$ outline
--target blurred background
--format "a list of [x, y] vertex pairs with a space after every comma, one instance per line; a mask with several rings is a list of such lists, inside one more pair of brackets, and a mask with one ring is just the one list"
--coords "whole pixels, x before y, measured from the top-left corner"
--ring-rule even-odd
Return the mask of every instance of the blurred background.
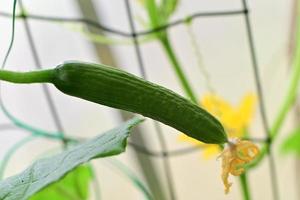
[[[67, 60], [77, 60], [107, 64], [117, 67], [142, 77], [141, 62], [148, 80], [174, 90], [180, 94], [185, 95], [159, 43], [152, 39], [140, 41], [139, 49], [141, 54], [139, 58], [131, 37], [106, 31], [96, 26], [89, 26], [75, 19], [88, 19], [110, 29], [128, 33], [132, 32], [125, 0], [112, 1], [98, 0], [70, 0], [60, 1], [18, 0], [17, 13], [25, 12], [28, 17], [17, 19], [14, 45], [6, 65], [7, 69], [25, 71], [40, 68], [52, 68]], [[238, 14], [195, 17], [190, 25], [183, 23], [167, 28], [175, 51], [192, 86], [199, 99], [208, 93], [207, 75], [216, 93], [232, 105], [238, 105], [245, 95], [249, 93], [257, 94], [245, 19], [245, 13], [239, 12]], [[159, 134], [152, 120], [148, 120], [136, 128], [125, 153], [115, 157], [131, 170], [147, 187], [157, 199], [242, 199], [238, 179], [231, 176], [233, 184], [230, 194], [224, 195], [221, 177], [221, 161], [216, 159], [217, 155], [210, 159], [204, 159], [200, 148], [194, 148], [194, 144], [180, 141], [177, 137], [181, 134], [176, 130], [161, 124], [159, 126], [164, 134]], [[64, 95], [49, 84], [46, 89], [40, 85], [17, 85], [2, 83], [2, 99], [8, 111], [21, 121], [39, 128], [51, 131], [62, 131], [69, 136], [89, 138], [117, 126], [131, 114]], [[286, 90], [288, 84], [293, 36], [294, 0], [273, 0], [257, 1], [253, 0], [248, 2], [250, 20], [265, 102], [268, 121], [273, 121]], [[299, 160], [293, 156], [283, 156], [279, 149], [282, 140], [295, 124], [296, 120], [295, 113], [291, 112], [272, 149], [275, 156], [278, 190], [281, 199], [300, 200], [299, 187]], [[98, 177], [101, 199], [144, 199], [141, 191], [123, 174], [107, 163], [105, 159], [91, 161]], [[12, 155], [4, 174], [5, 178], [21, 171], [38, 158], [61, 150], [62, 142], [41, 138], [37, 138], [25, 144]], [[242, 0], [221, 1], [217, 0], [181, 0], [175, 12], [170, 19], [171, 23], [196, 13], [213, 13], [244, 10]], [[272, 179], [267, 157], [263, 162], [248, 174], [253, 199], [273, 199], [272, 188]], [[15, 127], [4, 114], [0, 114], [1, 137], [0, 142], [0, 160], [3, 160], [8, 150], [30, 133]], [[11, 36], [11, 17], [13, 1], [9, 0], [0, 0], [0, 61], [4, 58]], [[138, 1], [129, 1], [136, 32], [149, 30], [142, 22], [146, 15]], [[255, 138], [264, 138], [265, 135], [257, 102], [248, 132]], [[191, 32], [195, 37], [199, 53], [195, 54]], [[91, 199], [96, 199], [93, 187], [91, 187]], [[75, 20], [58, 20], [62, 18]]]

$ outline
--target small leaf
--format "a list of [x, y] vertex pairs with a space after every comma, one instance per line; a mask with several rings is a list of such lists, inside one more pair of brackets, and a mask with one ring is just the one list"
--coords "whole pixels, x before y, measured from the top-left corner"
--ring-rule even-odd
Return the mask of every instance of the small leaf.
[[119, 154], [125, 151], [128, 136], [131, 128], [143, 120], [139, 118], [134, 118], [126, 123], [97, 137], [83, 143], [75, 146], [61, 153], [51, 157], [39, 160], [34, 163], [21, 173], [0, 182], [0, 200], [26, 200], [34, 194], [51, 184], [59, 180], [72, 170], [78, 166], [94, 158], [104, 157]]
[[70, 172], [62, 179], [55, 183], [50, 185], [39, 192], [35, 194], [29, 199], [32, 200], [83, 200], [87, 200], [89, 196], [89, 187], [92, 180], [92, 175], [90, 167], [86, 165], [81, 165], [71, 172]]
[[179, 0], [162, 0], [161, 3], [160, 8], [161, 16], [163, 16], [165, 21], [166, 22], [167, 22], [169, 17], [175, 12], [177, 7], [178, 7]]
[[281, 146], [281, 151], [284, 153], [296, 153], [299, 157], [300, 155], [300, 128], [297, 128], [290, 134], [289, 135], [283, 142]]

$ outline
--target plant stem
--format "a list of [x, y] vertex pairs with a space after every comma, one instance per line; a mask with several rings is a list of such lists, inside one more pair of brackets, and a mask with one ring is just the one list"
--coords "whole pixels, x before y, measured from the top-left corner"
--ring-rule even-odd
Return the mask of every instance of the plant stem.
[[[279, 112], [271, 129], [271, 134], [272, 140], [277, 135], [285, 119], [288, 112], [294, 103], [297, 95], [297, 91], [299, 86], [300, 74], [300, 51], [299, 46], [296, 53], [295, 63], [293, 64], [295, 64], [294, 68], [292, 72], [292, 77], [287, 94]], [[300, 44], [298, 44], [299, 45], [300, 47]]]
[[[245, 169], [245, 172], [241, 175], [239, 176], [240, 184], [241, 189], [243, 197], [244, 200], [251, 200], [251, 196], [249, 187], [248, 180], [247, 172]], [[247, 129], [246, 129], [244, 133], [244, 136], [247, 137], [249, 136], [249, 133]]]
[[286, 95], [278, 113], [272, 126], [270, 131], [270, 135], [271, 139], [269, 143], [264, 146], [263, 147], [257, 159], [248, 166], [250, 168], [257, 166], [267, 153], [268, 152], [268, 148], [270, 144], [277, 136], [285, 120], [288, 113], [292, 107], [294, 103], [297, 96], [297, 92], [299, 87], [300, 75], [300, 44], [299, 29], [298, 32], [298, 38], [295, 56], [294, 63], [293, 71], [291, 72], [292, 76]]
[[166, 37], [161, 37], [159, 38], [162, 45], [169, 59], [176, 74], [180, 81], [181, 85], [184, 90], [186, 94], [190, 99], [193, 103], [197, 104], [197, 99], [194, 92], [193, 91], [190, 84], [189, 83], [184, 72], [183, 71], [181, 65], [180, 65], [174, 52], [171, 44], [169, 40], [167, 35], [164, 36]]
[[54, 69], [49, 69], [47, 70], [40, 70], [28, 72], [18, 72], [6, 70], [0, 70], [0, 80], [8, 81], [9, 82], [22, 84], [37, 83], [50, 83], [53, 78], [55, 71]]
[[[188, 81], [176, 56], [168, 37], [168, 34], [166, 30], [162, 30], [164, 31], [158, 31], [154, 33], [155, 36], [160, 42], [165, 51], [166, 54], [169, 59], [176, 74], [186, 95], [193, 103], [198, 104], [197, 99]], [[160, 6], [158, 4], [155, 0], [146, 0], [144, 5], [149, 17], [151, 27], [155, 29], [155, 28], [165, 24], [168, 20], [168, 17], [162, 15]]]
[[239, 176], [241, 188], [243, 193], [243, 199], [246, 200], [251, 200], [250, 190], [249, 189], [248, 180], [246, 172], [245, 173], [240, 176]]

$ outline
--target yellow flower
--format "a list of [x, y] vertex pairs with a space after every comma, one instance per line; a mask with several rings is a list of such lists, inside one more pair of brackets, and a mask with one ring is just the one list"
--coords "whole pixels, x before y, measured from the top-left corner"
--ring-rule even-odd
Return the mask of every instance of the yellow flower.
[[[233, 106], [229, 103], [220, 97], [216, 95], [210, 94], [206, 95], [201, 99], [200, 103], [201, 107], [209, 112], [221, 121], [227, 133], [229, 138], [239, 138], [245, 136], [245, 131], [249, 125], [253, 116], [255, 103], [256, 98], [254, 94], [250, 93], [245, 95], [238, 106]], [[206, 160], [220, 153], [222, 149], [218, 145], [212, 144], [208, 144], [202, 143], [183, 134], [178, 137], [180, 141], [188, 142], [192, 144], [198, 145], [203, 148], [203, 155]]]
[[249, 125], [253, 115], [254, 111], [255, 99], [255, 95], [250, 93], [245, 95], [239, 105], [235, 107], [229, 104], [229, 103], [218, 96], [214, 95], [205, 95], [200, 103], [201, 106], [213, 115], [220, 120], [227, 132], [229, 137], [240, 137], [244, 136], [245, 129]]
[[225, 193], [226, 195], [229, 191], [232, 184], [228, 180], [230, 174], [236, 176], [238, 176], [245, 172], [244, 166], [248, 163], [255, 159], [258, 154], [259, 154], [259, 150], [257, 146], [251, 142], [245, 140], [243, 141], [239, 139], [232, 139], [234, 140], [230, 141], [224, 149], [220, 156], [218, 156], [222, 158], [222, 177], [223, 183], [225, 187]]
[[[230, 174], [235, 176], [239, 176], [245, 171], [244, 166], [248, 163], [255, 159], [259, 152], [258, 146], [249, 141], [245, 141], [238, 139], [244, 136], [247, 129], [249, 125], [254, 112], [255, 100], [255, 94], [246, 94], [238, 106], [236, 108], [218, 96], [214, 95], [208, 95], [204, 96], [200, 103], [201, 106], [221, 121], [230, 139], [230, 141], [224, 149], [220, 156], [218, 156], [222, 158], [222, 180], [225, 187], [225, 193], [228, 193], [232, 184], [228, 180]], [[179, 140], [182, 141], [188, 142], [192, 144], [198, 145], [203, 148], [203, 156], [207, 159], [220, 153], [222, 150], [220, 146], [215, 144], [206, 144], [198, 141], [183, 134], [179, 136]]]

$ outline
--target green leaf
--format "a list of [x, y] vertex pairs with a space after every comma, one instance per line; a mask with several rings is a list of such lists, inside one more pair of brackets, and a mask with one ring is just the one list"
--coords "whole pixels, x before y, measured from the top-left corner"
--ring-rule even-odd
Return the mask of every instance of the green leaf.
[[92, 159], [97, 158], [115, 155], [124, 152], [129, 134], [131, 128], [144, 120], [137, 118], [133, 118], [133, 119], [125, 123], [119, 127], [111, 130], [97, 137], [72, 147], [69, 149], [61, 153], [51, 157], [39, 160], [34, 163], [21, 173], [0, 182], [0, 200], [26, 200], [34, 194], [51, 184], [59, 180], [76, 167]]
[[167, 24], [171, 15], [175, 12], [179, 2], [178, 0], [162, 0], [160, 3], [154, 0], [145, 0], [143, 4], [142, 4], [145, 10], [147, 11], [150, 22], [151, 27], [154, 28]]
[[90, 182], [92, 181], [92, 175], [90, 167], [86, 165], [83, 165], [78, 167], [74, 170], [73, 171], [68, 173], [64, 178], [55, 183], [50, 185], [34, 195], [29, 199], [32, 200], [84, 200], [88, 199]]
[[160, 9], [161, 15], [164, 17], [165, 21], [166, 22], [167, 22], [170, 16], [175, 12], [179, 2], [179, 0], [162, 0], [161, 2]]
[[163, 23], [165, 19], [161, 19], [160, 17], [163, 17], [160, 14], [158, 6], [155, 0], [146, 0], [144, 6], [148, 13], [148, 17], [149, 17], [152, 28], [155, 28], [159, 26]]
[[281, 146], [281, 151], [284, 153], [294, 153], [299, 156], [300, 156], [300, 128], [297, 128], [290, 134], [289, 135], [283, 142]]

